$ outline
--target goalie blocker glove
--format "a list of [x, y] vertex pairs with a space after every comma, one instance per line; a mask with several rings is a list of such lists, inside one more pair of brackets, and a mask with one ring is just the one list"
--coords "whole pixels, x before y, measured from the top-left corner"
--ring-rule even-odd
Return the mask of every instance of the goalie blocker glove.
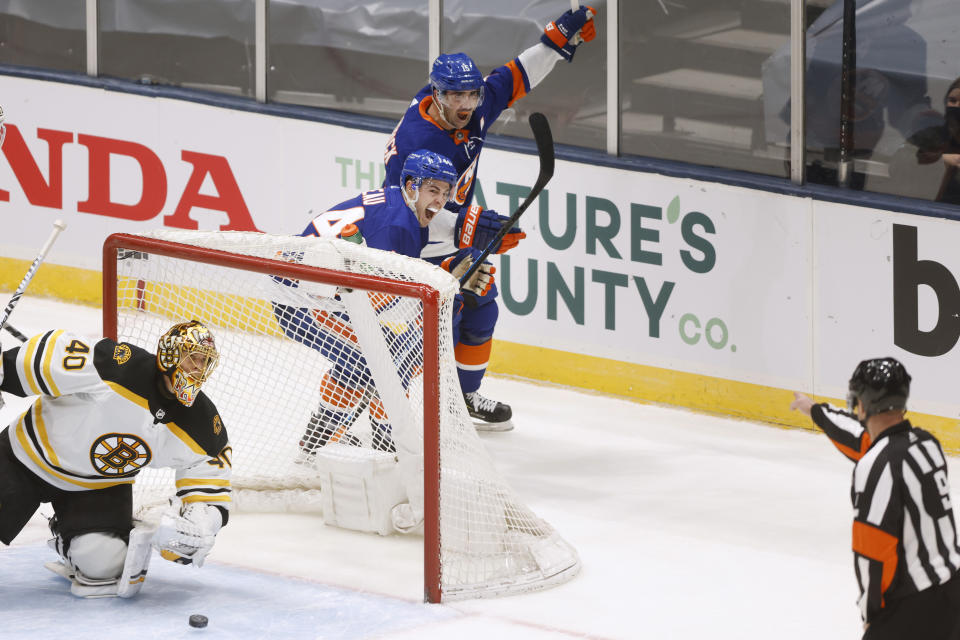
[[591, 7], [581, 5], [577, 11], [568, 10], [558, 18], [547, 25], [541, 38], [541, 42], [558, 53], [567, 61], [571, 62], [577, 46], [583, 42], [592, 41], [596, 35], [593, 19], [597, 12]]
[[[486, 248], [510, 218], [497, 214], [495, 210], [483, 209], [477, 205], [462, 207], [457, 217], [454, 232], [458, 249], [470, 247], [482, 250]], [[518, 226], [513, 226], [493, 249], [493, 253], [502, 254], [514, 248], [527, 236]]]

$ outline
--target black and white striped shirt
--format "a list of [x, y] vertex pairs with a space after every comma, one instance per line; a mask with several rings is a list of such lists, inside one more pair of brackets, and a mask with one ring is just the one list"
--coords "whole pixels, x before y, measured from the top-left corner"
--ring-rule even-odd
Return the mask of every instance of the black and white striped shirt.
[[853, 474], [851, 496], [854, 508], [853, 537], [854, 564], [861, 591], [860, 606], [863, 619], [870, 623], [882, 611], [899, 600], [948, 581], [960, 571], [960, 554], [949, 492], [946, 460], [938, 440], [925, 430], [914, 427], [906, 420], [886, 430], [873, 443], [861, 424], [850, 414], [825, 404], [813, 406], [810, 416], [844, 454], [857, 461]]

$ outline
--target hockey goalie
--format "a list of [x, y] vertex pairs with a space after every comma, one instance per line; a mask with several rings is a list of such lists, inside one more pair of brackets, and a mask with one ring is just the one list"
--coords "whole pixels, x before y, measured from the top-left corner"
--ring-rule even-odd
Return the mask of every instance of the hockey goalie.
[[[29, 409], [0, 434], [0, 540], [9, 545], [43, 502], [53, 505], [51, 545], [61, 558], [46, 567], [70, 580], [72, 594], [83, 597], [134, 596], [144, 582], [153, 544], [165, 560], [201, 566], [222, 526], [227, 522], [231, 500], [231, 449], [226, 430], [214, 404], [200, 389], [218, 365], [219, 355], [211, 332], [199, 321], [177, 323], [159, 338], [156, 355], [134, 345], [105, 338], [95, 341], [61, 330], [51, 330], [3, 353], [0, 362], [0, 390], [20, 397], [39, 396]], [[163, 514], [158, 527], [133, 525], [131, 488], [138, 474], [148, 465], [175, 468], [177, 490], [172, 509]]]

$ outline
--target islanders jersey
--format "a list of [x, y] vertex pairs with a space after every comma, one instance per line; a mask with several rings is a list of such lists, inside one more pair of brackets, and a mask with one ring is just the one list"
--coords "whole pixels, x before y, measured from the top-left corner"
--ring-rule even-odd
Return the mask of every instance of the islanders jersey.
[[27, 342], [2, 354], [4, 374], [0, 389], [19, 397], [40, 396], [8, 429], [13, 453], [26, 468], [50, 485], [66, 491], [95, 490], [132, 482], [145, 466], [176, 468], [177, 494], [184, 503], [203, 502], [229, 509], [232, 452], [225, 427], [212, 401], [201, 391], [190, 408], [161, 392], [155, 355], [136, 346], [104, 338], [94, 341], [58, 329], [34, 337]]
[[454, 213], [439, 212], [430, 225], [430, 245], [424, 253], [425, 258], [457, 252], [453, 242], [453, 229], [457, 213], [463, 205], [471, 205], [480, 155], [487, 132], [502, 112], [530, 91], [530, 86], [527, 74], [519, 60], [515, 59], [493, 71], [484, 81], [484, 97], [465, 128], [450, 131], [427, 113], [433, 101], [432, 91], [429, 85], [420, 90], [393, 132], [387, 146], [384, 159], [386, 170], [385, 185], [400, 185], [402, 166], [409, 154], [420, 149], [427, 149], [449, 158], [457, 170], [459, 178], [453, 190], [452, 201], [447, 208]]
[[418, 258], [428, 239], [428, 230], [421, 227], [416, 216], [406, 203], [399, 187], [386, 187], [381, 189], [365, 192], [316, 216], [300, 235], [326, 237], [337, 236], [347, 224], [355, 224], [362, 234], [367, 246], [408, 256]]

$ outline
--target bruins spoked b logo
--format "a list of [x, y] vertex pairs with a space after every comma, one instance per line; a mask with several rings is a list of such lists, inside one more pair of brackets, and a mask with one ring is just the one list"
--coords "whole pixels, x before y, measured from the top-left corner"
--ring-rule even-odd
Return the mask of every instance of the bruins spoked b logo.
[[98, 438], [91, 447], [90, 455], [91, 463], [100, 474], [109, 477], [125, 477], [135, 474], [150, 462], [152, 455], [148, 445], [138, 437], [130, 434], [111, 433]]
[[122, 365], [129, 361], [132, 355], [132, 352], [130, 348], [127, 344], [120, 344], [115, 347], [113, 358], [119, 365]]

